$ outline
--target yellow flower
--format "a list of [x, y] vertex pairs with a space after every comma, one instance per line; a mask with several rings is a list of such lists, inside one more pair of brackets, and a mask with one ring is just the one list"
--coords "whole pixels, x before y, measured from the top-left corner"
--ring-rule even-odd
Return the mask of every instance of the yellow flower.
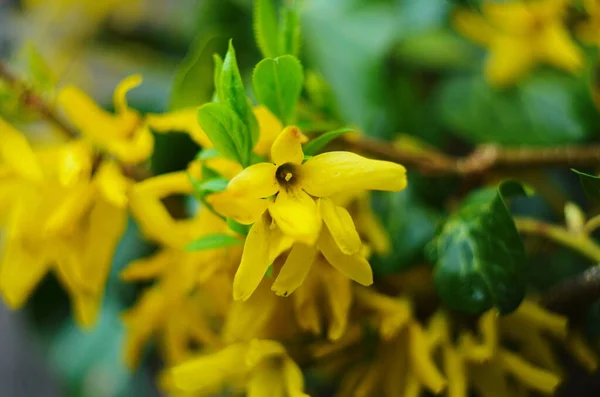
[[61, 90], [57, 99], [59, 104], [72, 123], [78, 128], [86, 139], [94, 146], [113, 155], [123, 163], [137, 163], [147, 160], [153, 151], [154, 139], [147, 125], [136, 111], [128, 107], [126, 99], [127, 92], [141, 84], [142, 80], [141, 76], [135, 75], [123, 80], [117, 87], [114, 94], [114, 106], [117, 114], [112, 114], [99, 107], [89, 96], [79, 89], [73, 86], [68, 86]]
[[589, 15], [589, 19], [577, 26], [578, 37], [586, 43], [600, 47], [600, 2], [597, 0], [584, 0], [585, 8]]
[[249, 396], [294, 397], [308, 396], [303, 392], [304, 386], [302, 374], [299, 368], [288, 356], [284, 347], [276, 341], [255, 339], [249, 342], [242, 342], [231, 345], [213, 353], [204, 355], [175, 367], [171, 371], [171, 377], [175, 389], [185, 392], [195, 392], [197, 396], [208, 396], [217, 394], [225, 390], [245, 390]]
[[6, 216], [4, 232], [5, 236], [0, 259], [0, 290], [7, 305], [14, 309], [21, 307], [37, 284], [48, 271], [54, 270], [70, 295], [73, 302], [76, 319], [82, 327], [91, 327], [94, 323], [103, 296], [105, 283], [111, 266], [114, 251], [126, 226], [127, 195], [130, 183], [122, 174], [118, 166], [110, 161], [101, 161], [96, 169], [92, 169], [93, 157], [84, 142], [76, 141], [54, 147], [32, 151], [25, 140], [15, 135], [15, 129], [4, 129], [10, 138], [3, 142], [3, 150], [21, 154], [28, 162], [27, 166], [14, 157], [2, 155], [3, 161], [12, 174], [10, 182], [1, 186], [0, 191]]
[[568, 4], [567, 0], [550, 0], [514, 1], [499, 3], [485, 2], [482, 7], [482, 14], [463, 10], [457, 12], [454, 17], [454, 25], [459, 32], [474, 41], [488, 48], [490, 52], [485, 67], [485, 75], [492, 84], [503, 86], [512, 84], [524, 76], [538, 64], [542, 63], [551, 65], [569, 72], [576, 72], [583, 67], [583, 54], [571, 38], [563, 21]]
[[271, 147], [271, 163], [259, 163], [246, 168], [231, 180], [225, 192], [209, 196], [208, 200], [216, 211], [243, 224], [253, 224], [247, 237], [241, 263], [234, 280], [234, 299], [247, 299], [258, 285], [269, 265], [270, 246], [279, 245], [286, 238], [292, 238], [295, 243], [272, 288], [278, 295], [287, 295], [295, 290], [305, 278], [318, 251], [322, 253], [331, 265], [349, 277], [365, 285], [372, 284], [372, 271], [361, 252], [361, 242], [351, 217], [347, 210], [334, 204], [328, 197], [342, 192], [361, 190], [377, 190], [398, 191], [406, 186], [405, 168], [400, 165], [389, 162], [367, 159], [349, 152], [329, 152], [312, 157], [305, 162], [301, 144], [308, 140], [295, 126], [284, 128]]

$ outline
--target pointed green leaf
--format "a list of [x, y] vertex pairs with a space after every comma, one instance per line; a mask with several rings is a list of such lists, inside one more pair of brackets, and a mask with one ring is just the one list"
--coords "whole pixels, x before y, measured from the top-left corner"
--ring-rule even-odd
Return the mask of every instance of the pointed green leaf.
[[573, 169], [571, 170], [578, 174], [580, 179], [580, 182], [589, 198], [596, 200], [600, 200], [600, 177], [592, 175]]
[[283, 16], [281, 30], [279, 33], [280, 51], [280, 55], [287, 54], [297, 56], [299, 55], [301, 36], [299, 19], [296, 9], [286, 8], [281, 11]]
[[240, 119], [245, 125], [250, 136], [248, 140], [249, 146], [247, 147], [248, 155], [258, 140], [259, 136], [258, 124], [248, 100], [238, 67], [234, 47], [230, 40], [228, 51], [225, 57], [219, 77], [220, 81], [219, 85], [218, 96], [220, 103], [226, 104], [237, 113]]
[[265, 58], [274, 58], [281, 54], [278, 40], [279, 32], [277, 16], [273, 0], [254, 0], [254, 32], [258, 46]]
[[214, 102], [218, 102], [219, 98], [218, 93], [220, 89], [220, 80], [221, 74], [223, 67], [223, 61], [221, 57], [217, 54], [213, 54], [214, 68], [214, 75], [213, 75], [215, 91], [214, 96]]
[[249, 156], [250, 138], [247, 128], [234, 111], [226, 105], [221, 103], [209, 103], [202, 106], [198, 111], [198, 122], [209, 138], [218, 152], [225, 157], [238, 162], [244, 167], [248, 165]]
[[284, 125], [294, 124], [295, 116], [295, 110], [301, 91], [303, 83], [303, 69], [298, 59], [290, 55], [285, 55], [275, 59], [265, 59], [258, 63], [254, 71], [253, 78], [253, 86], [255, 94], [260, 103], [268, 107], [271, 112], [279, 118]]
[[250, 228], [250, 225], [245, 225], [241, 224], [233, 219], [229, 218], [227, 218], [227, 224], [230, 230], [234, 231], [234, 232], [244, 236], [247, 236], [248, 233]]
[[440, 233], [429, 248], [430, 255], [435, 261], [434, 281], [438, 292], [446, 304], [456, 310], [473, 314], [484, 312], [495, 306], [502, 313], [510, 313], [518, 307], [524, 296], [526, 283], [525, 258], [525, 250], [511, 215], [504, 201], [508, 197], [526, 194], [525, 188], [515, 182], [504, 182], [498, 189], [488, 188], [476, 191], [465, 199], [459, 209], [447, 219]]
[[303, 146], [303, 151], [306, 156], [312, 156], [325, 147], [329, 143], [336, 138], [340, 136], [345, 133], [354, 131], [350, 128], [343, 128], [335, 130], [324, 133], [317, 137], [318, 138], [313, 139]]
[[204, 236], [188, 244], [185, 248], [186, 251], [197, 251], [222, 248], [233, 246], [242, 244], [242, 241], [237, 237], [226, 234], [214, 234], [210, 235]]

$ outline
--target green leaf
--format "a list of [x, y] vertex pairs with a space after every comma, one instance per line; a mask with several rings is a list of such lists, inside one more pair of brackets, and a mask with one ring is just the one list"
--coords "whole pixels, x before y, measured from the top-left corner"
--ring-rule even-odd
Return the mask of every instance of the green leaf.
[[295, 110], [302, 89], [303, 81], [303, 73], [302, 66], [296, 57], [289, 55], [285, 55], [274, 59], [265, 59], [258, 63], [253, 74], [253, 84], [254, 92], [259, 102], [268, 107], [271, 112], [281, 120], [284, 125], [293, 124], [295, 117]]
[[29, 71], [32, 79], [35, 86], [42, 90], [52, 89], [56, 83], [56, 77], [55, 75], [43, 57], [33, 43], [30, 43], [25, 46], [25, 55]]
[[207, 180], [203, 181], [198, 185], [198, 189], [202, 191], [211, 193], [220, 192], [224, 191], [227, 187], [229, 180], [224, 178], [214, 178]]
[[213, 91], [213, 83], [211, 76], [213, 66], [211, 55], [223, 46], [223, 39], [217, 37], [213, 34], [203, 31], [193, 42], [186, 56], [177, 68], [175, 73], [169, 107], [173, 110], [194, 106], [198, 106], [210, 101]]
[[442, 85], [440, 99], [440, 117], [446, 127], [473, 143], [498, 143], [504, 145], [553, 145], [573, 143], [585, 140], [598, 122], [598, 117], [594, 110], [587, 87], [577, 77], [548, 72], [539, 72], [515, 87], [500, 90], [492, 87], [484, 80], [483, 76], [459, 76], [451, 79]]
[[246, 127], [249, 134], [248, 156], [259, 138], [258, 122], [253, 112], [248, 100], [238, 67], [234, 47], [230, 40], [228, 51], [223, 62], [222, 69], [219, 77], [220, 79], [218, 95], [219, 101], [226, 104], [237, 113], [240, 119]]
[[287, 54], [297, 56], [299, 55], [301, 38], [299, 18], [296, 9], [288, 8], [284, 8], [282, 11], [283, 16], [281, 30], [279, 34], [280, 53], [279, 55]]
[[350, 128], [343, 128], [335, 130], [324, 133], [317, 137], [318, 138], [313, 139], [303, 146], [303, 151], [306, 156], [312, 156], [316, 154], [320, 150], [333, 140], [338, 137], [345, 133], [354, 131]]
[[573, 169], [571, 170], [578, 174], [580, 179], [580, 182], [589, 198], [596, 200], [600, 200], [600, 177], [592, 175]]
[[206, 149], [202, 149], [198, 154], [196, 157], [197, 160], [201, 160], [202, 161], [212, 159], [220, 156], [220, 153], [214, 148], [208, 148]]
[[221, 74], [223, 67], [223, 61], [221, 57], [217, 54], [213, 54], [214, 69], [214, 73], [213, 77], [215, 90], [214, 97], [214, 102], [218, 102], [219, 98], [218, 93], [220, 89], [220, 82]]
[[281, 54], [278, 40], [279, 35], [278, 20], [273, 0], [254, 0], [254, 32], [258, 46], [265, 58], [274, 58]]
[[228, 217], [226, 221], [230, 230], [234, 231], [234, 232], [239, 234], [245, 236], [249, 233], [250, 225], [245, 225], [241, 224], [233, 219], [229, 218]]
[[504, 200], [511, 196], [526, 194], [524, 188], [516, 182], [504, 182], [498, 189], [486, 188], [474, 192], [465, 199], [458, 210], [448, 218], [441, 231], [429, 248], [430, 255], [435, 262], [434, 281], [438, 292], [446, 304], [456, 310], [473, 314], [485, 312], [494, 306], [503, 314], [510, 313], [516, 309], [524, 297], [526, 284], [525, 250], [511, 215]]
[[242, 242], [239, 238], [226, 234], [214, 234], [210, 235], [204, 236], [188, 244], [185, 248], [186, 251], [197, 251], [213, 249], [228, 247], [242, 244]]
[[218, 103], [209, 103], [202, 106], [198, 111], [198, 122], [209, 138], [217, 151], [225, 157], [238, 162], [245, 167], [248, 165], [250, 144], [248, 130], [237, 114], [231, 108], [224, 104]]

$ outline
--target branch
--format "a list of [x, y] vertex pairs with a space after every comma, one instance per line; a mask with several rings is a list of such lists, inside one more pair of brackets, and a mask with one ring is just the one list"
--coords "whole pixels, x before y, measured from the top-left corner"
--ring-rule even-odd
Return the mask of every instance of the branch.
[[404, 164], [409, 167], [413, 167], [425, 174], [434, 175], [453, 175], [466, 176], [485, 173], [493, 169], [508, 168], [528, 168], [533, 167], [556, 166], [570, 167], [575, 166], [589, 166], [600, 165], [600, 144], [581, 146], [565, 146], [549, 148], [507, 148], [492, 144], [480, 145], [469, 155], [464, 157], [454, 157], [435, 151], [426, 151], [415, 153], [395, 148], [391, 143], [365, 137], [361, 137], [357, 139], [341, 139], [341, 144], [347, 149], [374, 155], [382, 159]]
[[547, 238], [557, 243], [572, 249], [596, 263], [600, 263], [600, 246], [594, 240], [584, 233], [572, 233], [565, 229], [559, 226], [549, 224], [532, 218], [528, 218], [514, 217], [515, 224], [520, 233], [536, 234]]
[[79, 133], [68, 124], [59, 118], [54, 109], [50, 106], [28, 86], [9, 71], [4, 63], [0, 61], [0, 79], [4, 80], [10, 86], [18, 93], [20, 93], [23, 104], [39, 114], [45, 119], [56, 126], [69, 138], [73, 139], [78, 137]]
[[551, 310], [563, 314], [568, 314], [579, 311], [581, 309], [586, 309], [592, 303], [600, 298], [600, 266], [597, 265], [572, 278], [566, 280], [551, 289], [545, 293], [541, 301], [542, 305]]

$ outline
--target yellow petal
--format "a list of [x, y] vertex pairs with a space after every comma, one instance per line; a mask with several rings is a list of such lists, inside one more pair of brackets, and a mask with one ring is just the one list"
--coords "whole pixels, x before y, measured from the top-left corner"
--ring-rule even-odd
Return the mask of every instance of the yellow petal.
[[569, 35], [568, 31], [560, 25], [556, 24], [545, 29], [542, 38], [540, 38], [540, 46], [538, 50], [542, 59], [551, 64], [567, 71], [573, 72], [583, 67], [583, 54], [580, 48], [574, 42]]
[[120, 168], [116, 162], [112, 161], [104, 161], [100, 166], [95, 176], [95, 181], [103, 198], [114, 206], [122, 208], [126, 206], [128, 202], [128, 192], [131, 185], [131, 181], [123, 175]]
[[519, 381], [533, 389], [546, 394], [552, 394], [561, 382], [560, 377], [549, 371], [534, 366], [517, 355], [501, 348], [495, 357], [502, 368], [516, 377]]
[[226, 190], [222, 192], [216, 193], [208, 196], [207, 201], [213, 208], [218, 213], [228, 218], [231, 218], [242, 224], [246, 225], [251, 224], [257, 221], [267, 209], [270, 201], [263, 199], [249, 198], [238, 196]]
[[282, 232], [298, 241], [311, 245], [315, 243], [321, 229], [321, 218], [316, 204], [310, 196], [301, 190], [291, 190], [289, 191], [281, 190], [273, 203], [269, 205], [268, 209], [273, 219]]
[[163, 271], [173, 265], [175, 257], [173, 254], [173, 250], [167, 249], [162, 249], [157, 253], [148, 257], [138, 259], [128, 264], [126, 268], [120, 273], [120, 278], [125, 281], [148, 280], [160, 276]]
[[524, 300], [517, 310], [508, 317], [518, 319], [562, 339], [566, 338], [568, 330], [568, 320], [563, 316], [547, 311], [535, 303], [529, 300]]
[[272, 196], [279, 191], [279, 185], [276, 178], [276, 166], [271, 163], [259, 163], [246, 168], [232, 179], [229, 183], [227, 189], [233, 194], [253, 198], [264, 198]]
[[4, 162], [20, 175], [25, 178], [35, 181], [40, 181], [43, 177], [42, 170], [32, 149], [22, 133], [6, 122], [0, 116], [0, 163]]
[[491, 25], [495, 27], [498, 31], [510, 34], [518, 35], [527, 33], [530, 29], [531, 25], [534, 20], [535, 16], [528, 4], [520, 2], [513, 1], [511, 2], [504, 2], [499, 4], [488, 2], [485, 3], [482, 10], [484, 15]]
[[118, 139], [110, 140], [107, 144], [107, 149], [112, 153], [120, 160], [124, 163], [131, 164], [139, 163], [148, 159], [153, 152], [154, 144], [154, 137], [147, 126], [142, 126], [139, 128], [135, 128], [131, 138], [129, 139]]
[[240, 265], [235, 275], [233, 283], [233, 294], [234, 300], [247, 300], [258, 286], [270, 264], [269, 261], [269, 238], [271, 231], [265, 216], [261, 216], [254, 224], [251, 228], [246, 239]]
[[444, 378], [438, 370], [431, 356], [426, 335], [419, 324], [414, 323], [409, 326], [409, 333], [410, 337], [409, 350], [410, 357], [415, 373], [422, 384], [426, 386], [429, 390], [435, 394], [441, 393], [446, 386], [446, 382]]
[[142, 75], [133, 75], [127, 77], [120, 82], [117, 86], [114, 92], [113, 99], [115, 109], [117, 113], [125, 113], [128, 109], [126, 95], [130, 90], [139, 86], [142, 82]]
[[484, 19], [480, 13], [473, 12], [462, 9], [458, 9], [452, 16], [452, 24], [457, 31], [469, 39], [483, 45], [488, 45], [495, 33], [493, 29], [488, 22]]
[[58, 180], [65, 187], [71, 186], [83, 181], [88, 181], [92, 170], [93, 156], [88, 144], [81, 140], [73, 141], [61, 146], [58, 151], [54, 153], [52, 161], [56, 167]]
[[485, 74], [487, 78], [492, 84], [500, 86], [506, 86], [514, 83], [524, 76], [533, 67], [536, 60], [535, 54], [532, 50], [530, 42], [518, 37], [498, 37], [492, 44], [489, 57], [486, 61], [485, 70]]
[[247, 351], [245, 357], [241, 358], [250, 369], [257, 365], [263, 360], [271, 358], [284, 356], [286, 352], [284, 347], [278, 341], [263, 339], [254, 339], [249, 342]]
[[[320, 335], [322, 330], [321, 322], [320, 307], [317, 301], [317, 296], [316, 291], [320, 291], [320, 270], [324, 267], [321, 263], [324, 259], [317, 258], [316, 261], [304, 282], [292, 296], [294, 307], [294, 312], [297, 322], [301, 329], [311, 332], [316, 335]], [[326, 262], [325, 266], [330, 266]]]
[[319, 206], [322, 218], [333, 238], [342, 252], [347, 255], [351, 255], [360, 251], [362, 245], [360, 237], [356, 229], [352, 218], [346, 209], [336, 205], [329, 198], [321, 198], [319, 201]]
[[328, 230], [324, 228], [318, 241], [318, 246], [324, 256], [332, 266], [345, 275], [363, 285], [367, 286], [373, 284], [373, 277], [372, 270], [368, 262], [360, 253], [352, 255], [345, 255], [340, 251]]
[[391, 244], [389, 235], [380, 220], [371, 207], [370, 199], [367, 197], [358, 199], [358, 210], [354, 217], [356, 228], [377, 254], [384, 255], [389, 253]]
[[242, 375], [247, 371], [246, 367], [240, 358], [245, 354], [247, 347], [243, 344], [235, 344], [225, 348], [218, 352], [191, 360], [175, 367], [171, 371], [173, 381], [176, 388], [182, 391], [189, 392], [196, 392], [200, 394], [209, 395], [224, 389], [229, 382]]
[[287, 392], [287, 397], [310, 397], [303, 392], [304, 388], [304, 381], [302, 372], [296, 363], [290, 359], [286, 357], [284, 361], [283, 368], [283, 373], [285, 381], [285, 388]]
[[100, 307], [102, 296], [95, 294], [90, 294], [78, 291], [71, 296], [76, 324], [83, 329], [88, 330], [92, 329], [95, 325], [97, 321], [97, 316]]
[[455, 349], [449, 345], [443, 346], [444, 366], [444, 371], [448, 379], [448, 386], [447, 397], [466, 397], [468, 388], [467, 381], [467, 377], [465, 365], [463, 359]]
[[89, 96], [79, 89], [73, 86], [67, 86], [60, 91], [57, 98], [59, 104], [71, 122], [86, 136], [96, 141], [104, 141], [105, 139], [118, 136], [118, 132], [114, 131], [116, 122], [113, 115], [98, 106]]
[[287, 296], [292, 293], [302, 284], [308, 273], [313, 263], [316, 253], [315, 247], [306, 245], [301, 243], [296, 243], [290, 252], [278, 276], [273, 284], [271, 289], [279, 296]]
[[80, 184], [72, 189], [68, 195], [64, 197], [62, 202], [56, 206], [48, 218], [43, 227], [44, 232], [50, 234], [69, 233], [73, 233], [76, 229], [83, 216], [91, 207], [95, 196], [96, 190], [92, 184]]
[[567, 348], [572, 355], [591, 373], [593, 373], [597, 370], [598, 366], [598, 359], [597, 355], [594, 350], [589, 347], [585, 339], [582, 334], [578, 332], [575, 332], [571, 335], [570, 335], [567, 341]]
[[247, 393], [247, 397], [286, 397], [284, 386], [283, 377], [280, 369], [274, 363], [264, 362], [259, 365], [253, 370], [248, 384]]
[[329, 340], [334, 341], [339, 339], [345, 332], [347, 327], [351, 307], [353, 302], [353, 298], [351, 284], [349, 279], [326, 264], [326, 266], [322, 266], [321, 269], [325, 268], [325, 293], [329, 308], [330, 316], [327, 336]]
[[301, 164], [303, 160], [304, 156], [301, 145], [309, 139], [302, 133], [298, 127], [294, 126], [289, 126], [284, 128], [272, 145], [271, 152], [271, 161], [278, 166], [286, 163]]
[[260, 134], [259, 139], [253, 150], [256, 153], [263, 156], [267, 156], [269, 153], [274, 141], [282, 130], [283, 127], [280, 121], [276, 116], [272, 114], [266, 106], [260, 105], [253, 108], [254, 115], [256, 116], [258, 122]]
[[150, 114], [146, 116], [146, 121], [150, 128], [159, 133], [176, 132], [187, 132], [193, 140], [199, 145], [204, 148], [209, 148], [213, 147], [212, 143], [200, 126], [197, 120], [197, 110], [196, 106], [191, 108], [187, 108], [163, 114]]
[[399, 191], [406, 187], [406, 172], [403, 166], [391, 162], [368, 159], [350, 152], [327, 152], [311, 158], [301, 167], [300, 182], [303, 189], [312, 196], [323, 197], [346, 191], [368, 190]]

